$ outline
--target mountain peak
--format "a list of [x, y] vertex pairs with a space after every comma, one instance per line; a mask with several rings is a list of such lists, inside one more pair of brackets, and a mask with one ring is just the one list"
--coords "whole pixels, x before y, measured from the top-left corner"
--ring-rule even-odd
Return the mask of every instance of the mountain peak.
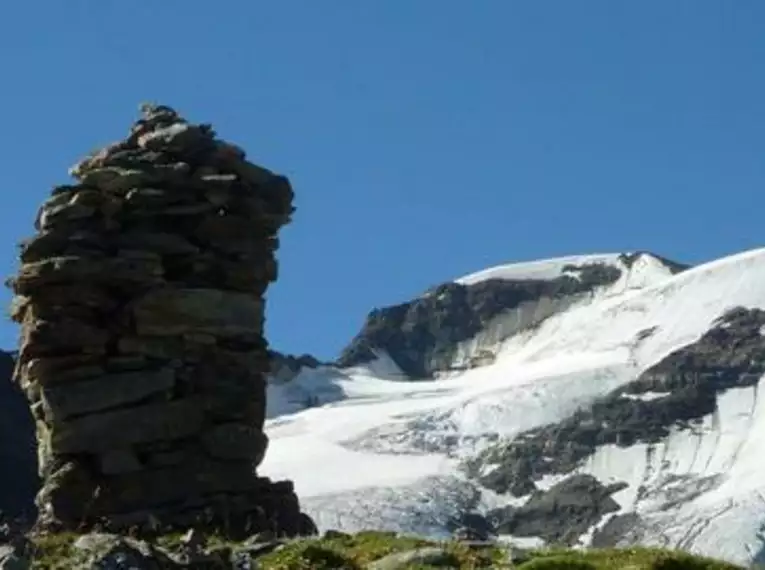
[[644, 252], [568, 256], [530, 262], [501, 265], [461, 277], [428, 289], [423, 295], [404, 303], [371, 311], [362, 329], [343, 351], [337, 363], [343, 368], [376, 360], [383, 351], [411, 378], [433, 377], [437, 373], [470, 366], [475, 357], [485, 356], [485, 342], [475, 340], [480, 335], [493, 337], [492, 344], [538, 324], [546, 318], [575, 304], [628, 289], [638, 289], [660, 282], [685, 269], [684, 265]]
[[[320, 527], [341, 525], [344, 530], [376, 528], [443, 537], [455, 520], [480, 519], [506, 540], [520, 545], [564, 543], [581, 546], [662, 544], [744, 564], [765, 561], [765, 541], [760, 530], [765, 516], [761, 461], [765, 409], [758, 396], [765, 372], [765, 248], [733, 255], [690, 268], [648, 252], [574, 256], [494, 267], [443, 283], [404, 303], [371, 311], [364, 328], [335, 364], [301, 371], [291, 382], [270, 389], [313, 397], [309, 411], [270, 409], [269, 432], [276, 450], [263, 465], [273, 475], [294, 477], [304, 491], [301, 500]], [[401, 375], [387, 374], [394, 362]]]

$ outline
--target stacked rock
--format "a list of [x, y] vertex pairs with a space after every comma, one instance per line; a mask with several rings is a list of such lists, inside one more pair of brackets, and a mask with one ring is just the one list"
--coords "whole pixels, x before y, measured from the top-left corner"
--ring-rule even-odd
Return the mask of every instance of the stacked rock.
[[38, 234], [21, 244], [21, 268], [9, 282], [15, 294], [11, 316], [22, 325], [16, 376], [25, 391], [37, 423], [39, 460], [43, 486], [37, 498], [40, 525], [49, 528], [163, 529], [204, 525], [234, 534], [269, 531], [288, 536], [311, 531], [310, 519], [302, 515], [290, 481], [272, 482], [255, 474], [269, 443], [263, 431], [269, 354], [263, 334], [264, 292], [276, 276], [277, 231], [291, 219], [293, 194], [288, 179], [248, 162], [242, 149], [217, 139], [211, 126], [190, 124], [169, 107], [146, 105], [127, 138], [83, 160], [70, 171], [77, 183], [56, 187], [40, 209], [35, 225]]

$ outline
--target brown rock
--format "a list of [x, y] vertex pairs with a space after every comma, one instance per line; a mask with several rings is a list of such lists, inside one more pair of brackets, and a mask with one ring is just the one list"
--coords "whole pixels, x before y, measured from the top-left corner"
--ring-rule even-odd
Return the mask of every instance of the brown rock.
[[226, 253], [246, 253], [266, 251], [263, 245], [262, 230], [250, 220], [234, 215], [216, 216], [206, 216], [196, 229], [195, 237], [203, 242], [211, 245], [217, 249]]
[[74, 319], [66, 318], [56, 321], [34, 319], [28, 311], [26, 316], [21, 339], [21, 353], [23, 358], [31, 358], [39, 356], [58, 356], [67, 351], [82, 352], [92, 354], [103, 354], [106, 350], [107, 336], [103, 330]]
[[52, 228], [24, 241], [20, 245], [21, 252], [20, 256], [21, 260], [25, 264], [44, 260], [48, 258], [65, 256], [68, 250], [74, 246], [98, 248], [103, 245], [103, 238], [92, 232], [81, 230], [72, 232], [65, 228]]
[[101, 473], [105, 475], [112, 475], [139, 472], [143, 467], [140, 461], [133, 450], [129, 449], [118, 449], [105, 452], [99, 455], [100, 469]]
[[123, 248], [148, 250], [154, 252], [165, 255], [171, 255], [198, 254], [200, 249], [182, 236], [164, 232], [152, 232], [130, 231], [121, 234], [117, 237], [116, 244]]
[[64, 464], [47, 478], [38, 498], [38, 502], [44, 506], [42, 516], [43, 520], [52, 518], [59, 521], [75, 521], [82, 518], [83, 511], [88, 509], [83, 507], [89, 505], [93, 500], [92, 494], [95, 482], [85, 467], [72, 461]]
[[83, 204], [70, 202], [70, 203], [43, 210], [40, 217], [40, 226], [43, 231], [54, 228], [58, 222], [65, 221], [67, 222], [75, 220], [80, 220], [84, 218], [88, 218], [96, 214], [97, 210], [95, 207]]
[[111, 144], [92, 155], [87, 157], [68, 170], [69, 174], [76, 178], [81, 178], [87, 172], [94, 169], [101, 168], [106, 165], [108, 158], [128, 147], [123, 141]]
[[203, 434], [202, 441], [205, 451], [212, 457], [225, 460], [232, 459], [242, 459], [251, 460], [255, 466], [261, 463], [265, 455], [268, 444], [268, 438], [259, 428], [245, 424], [233, 422], [216, 426]]
[[[252, 468], [248, 463], [216, 462], [197, 457], [181, 465], [152, 470], [146, 470], [109, 477], [102, 486], [102, 490], [90, 509], [94, 516], [111, 513], [129, 512], [134, 510], [145, 509], [167, 504], [197, 501], [203, 502], [205, 496], [221, 493], [235, 493], [259, 488], [258, 483], [253, 474]], [[260, 484], [261, 489], [265, 486]]]
[[160, 359], [174, 359], [183, 357], [184, 353], [184, 344], [181, 339], [174, 337], [127, 336], [119, 339], [118, 344], [118, 348], [121, 353], [128, 354], [137, 354]]
[[104, 375], [91, 380], [63, 384], [52, 387], [43, 387], [42, 397], [48, 417], [56, 421], [64, 420], [70, 417], [131, 404], [138, 402], [153, 394], [166, 393], [174, 386], [175, 378], [174, 373], [170, 368], [154, 371], [132, 372]]
[[273, 483], [255, 474], [269, 444], [263, 429], [269, 355], [263, 333], [263, 293], [277, 275], [277, 232], [292, 214], [292, 190], [287, 179], [246, 161], [243, 149], [217, 139], [211, 125], [191, 125], [169, 107], [148, 105], [125, 139], [87, 157], [71, 170], [80, 183], [57, 186], [39, 210], [35, 226], [39, 233], [21, 245], [21, 269], [7, 284], [14, 290], [11, 315], [22, 327], [22, 341], [15, 371], [37, 424], [39, 467], [45, 484], [38, 496], [41, 529], [90, 530], [96, 525], [120, 532], [134, 524], [148, 530], [203, 524], [239, 537], [266, 530], [291, 536], [316, 527], [302, 514], [290, 482]]
[[263, 306], [262, 301], [249, 295], [212, 289], [178, 289], [170, 287], [151, 291], [134, 303], [132, 309], [138, 334], [142, 336], [174, 336], [192, 333], [208, 334], [227, 337], [250, 334], [262, 331], [263, 321]]
[[61, 454], [87, 452], [98, 453], [134, 444], [146, 442], [174, 440], [198, 434], [203, 427], [204, 417], [204, 402], [197, 399], [190, 399], [149, 404], [126, 409], [110, 411], [82, 417], [53, 425], [51, 444], [53, 452]]
[[130, 169], [117, 167], [105, 167], [103, 168], [98, 168], [84, 172], [80, 178], [81, 183], [85, 186], [93, 187], [108, 192], [112, 192], [116, 194], [123, 194], [134, 188], [139, 187], [150, 186], [160, 181], [161, 177], [153, 170], [146, 170], [134, 168]]
[[140, 136], [137, 141], [140, 148], [152, 150], [159, 150], [178, 153], [189, 152], [194, 152], [206, 147], [212, 148], [213, 142], [210, 129], [181, 122], [177, 122], [168, 126], [156, 129]]
[[20, 365], [19, 374], [22, 382], [34, 382], [46, 386], [50, 386], [61, 383], [95, 377], [105, 373], [102, 356], [81, 354], [60, 357], [40, 357], [31, 359]]
[[12, 283], [17, 294], [27, 294], [44, 285], [74, 282], [103, 283], [107, 282], [130, 283], [145, 285], [161, 283], [162, 267], [156, 258], [113, 258], [70, 256], [63, 256], [23, 265], [18, 276]]

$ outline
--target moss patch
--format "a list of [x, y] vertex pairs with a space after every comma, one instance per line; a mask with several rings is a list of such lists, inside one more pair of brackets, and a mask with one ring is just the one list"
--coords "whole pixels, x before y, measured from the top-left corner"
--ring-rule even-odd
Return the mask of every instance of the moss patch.
[[624, 549], [596, 549], [583, 551], [550, 550], [533, 552], [530, 560], [518, 566], [519, 570], [663, 570], [742, 570], [739, 566], [678, 551], [643, 548], [626, 548]]
[[[340, 535], [323, 538], [309, 538], [290, 541], [277, 550], [258, 558], [258, 567], [264, 570], [364, 570], [369, 563], [393, 553], [409, 551], [424, 546], [442, 546], [451, 556], [455, 567], [464, 570], [483, 570], [516, 568], [522, 570], [740, 570], [738, 566], [681, 552], [642, 548], [612, 549], [596, 549], [585, 551], [547, 549], [530, 552], [526, 561], [514, 566], [508, 565], [505, 552], [498, 545], [472, 549], [458, 542], [438, 543], [415, 537], [399, 536], [392, 533], [370, 531], [347, 536]], [[82, 562], [83, 555], [72, 547], [78, 535], [66, 533], [32, 537], [33, 570], [69, 570]], [[164, 535], [153, 542], [165, 552], [174, 552], [180, 545], [181, 534]], [[206, 539], [207, 549], [236, 549], [241, 545], [214, 535]], [[410, 565], [407, 570], [428, 570], [436, 567], [424, 565]]]
[[29, 554], [33, 562], [31, 567], [35, 570], [62, 570], [71, 569], [79, 560], [78, 554], [74, 551], [73, 544], [79, 536], [73, 533], [58, 533], [37, 536], [33, 537]]
[[[302, 570], [307, 569], [326, 570], [338, 568], [352, 570], [362, 569], [369, 563], [382, 558], [389, 554], [408, 551], [425, 546], [434, 546], [434, 542], [412, 537], [406, 537], [380, 532], [363, 532], [352, 536], [317, 540], [311, 539], [296, 541], [279, 550], [259, 559], [259, 563], [264, 570]], [[450, 554], [459, 568], [469, 569], [492, 568], [502, 559], [502, 553], [500, 549], [492, 547], [473, 550], [459, 543], [447, 543], [443, 545]], [[411, 565], [412, 569], [429, 567]]]

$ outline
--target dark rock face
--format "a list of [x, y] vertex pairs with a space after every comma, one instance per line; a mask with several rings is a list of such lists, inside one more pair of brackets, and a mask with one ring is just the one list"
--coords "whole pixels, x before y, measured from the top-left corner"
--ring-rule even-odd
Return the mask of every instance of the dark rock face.
[[[669, 269], [672, 274], [680, 273], [690, 268], [690, 265], [677, 262], [652, 253], [650, 255], [658, 260]], [[619, 256], [620, 261], [627, 267], [631, 268], [638, 259], [647, 252], [633, 252], [631, 253], [624, 253]]]
[[620, 484], [605, 486], [591, 475], [574, 475], [543, 492], [535, 492], [523, 506], [517, 508], [509, 507], [492, 511], [488, 514], [488, 519], [495, 523], [500, 534], [508, 534], [520, 537], [538, 537], [543, 539], [549, 544], [559, 544], [574, 545], [580, 536], [609, 513], [619, 510], [619, 505], [609, 496], [625, 486]]
[[[510, 442], [492, 446], [467, 464], [467, 470], [475, 475], [483, 485], [498, 492], [522, 496], [535, 490], [534, 481], [545, 474], [570, 472], [575, 469], [600, 446], [606, 444], [629, 446], [639, 442], [649, 443], [657, 442], [667, 435], [672, 426], [687, 426], [716, 410], [718, 395], [728, 389], [754, 386], [765, 373], [765, 340], [760, 331], [765, 323], [765, 310], [736, 308], [723, 315], [711, 329], [695, 342], [677, 350], [647, 370], [635, 380], [561, 422], [537, 428], [521, 434]], [[478, 475], [477, 469], [486, 464], [497, 465], [496, 469], [483, 476]]]
[[269, 350], [270, 370], [269, 375], [274, 379], [281, 382], [287, 382], [295, 377], [304, 368], [314, 369], [324, 364], [312, 356], [305, 354], [297, 357], [292, 355], [284, 354], [273, 350]]
[[635, 513], [625, 513], [625, 514], [613, 516], [599, 529], [593, 533], [591, 546], [594, 548], [603, 548], [612, 547], [618, 545], [620, 541], [627, 538], [631, 544], [638, 542], [637, 537], [630, 539], [641, 526], [641, 519], [639, 515]]
[[35, 513], [34, 499], [40, 485], [38, 471], [34, 421], [23, 393], [12, 380], [14, 365], [14, 360], [11, 354], [0, 351], [0, 513], [6, 517], [33, 517]]
[[[375, 359], [375, 349], [385, 350], [402, 370], [412, 378], [428, 378], [436, 371], [448, 368], [459, 342], [470, 339], [483, 330], [488, 322], [502, 313], [526, 305], [531, 313], [526, 324], [532, 326], [556, 311], [566, 307], [565, 301], [604, 285], [617, 281], [622, 273], [618, 268], [602, 264], [591, 264], [582, 266], [567, 266], [564, 270], [569, 273], [552, 280], [508, 280], [492, 279], [468, 285], [446, 282], [413, 301], [390, 307], [372, 310], [361, 331], [342, 353], [336, 364], [342, 367], [358, 365]], [[547, 307], [540, 305], [541, 300], [551, 300]]]
[[450, 523], [447, 528], [452, 529], [452, 536], [455, 540], [464, 541], [487, 541], [497, 534], [497, 528], [485, 516], [479, 513], [465, 513]]
[[237, 536], [265, 530], [287, 535], [303, 534], [311, 525], [301, 513], [291, 481], [273, 482], [255, 475], [269, 444], [264, 433], [266, 378], [270, 364], [263, 332], [265, 290], [277, 275], [277, 231], [291, 219], [293, 192], [287, 179], [246, 161], [244, 150], [218, 139], [210, 126], [190, 124], [169, 107], [146, 106], [127, 138], [85, 159], [72, 170], [76, 184], [57, 187], [41, 208], [35, 226], [39, 232], [21, 245], [21, 268], [9, 283], [15, 294], [11, 315], [22, 327], [17, 375], [35, 418], [43, 487], [37, 498], [41, 527], [72, 529], [181, 528], [202, 524]]

